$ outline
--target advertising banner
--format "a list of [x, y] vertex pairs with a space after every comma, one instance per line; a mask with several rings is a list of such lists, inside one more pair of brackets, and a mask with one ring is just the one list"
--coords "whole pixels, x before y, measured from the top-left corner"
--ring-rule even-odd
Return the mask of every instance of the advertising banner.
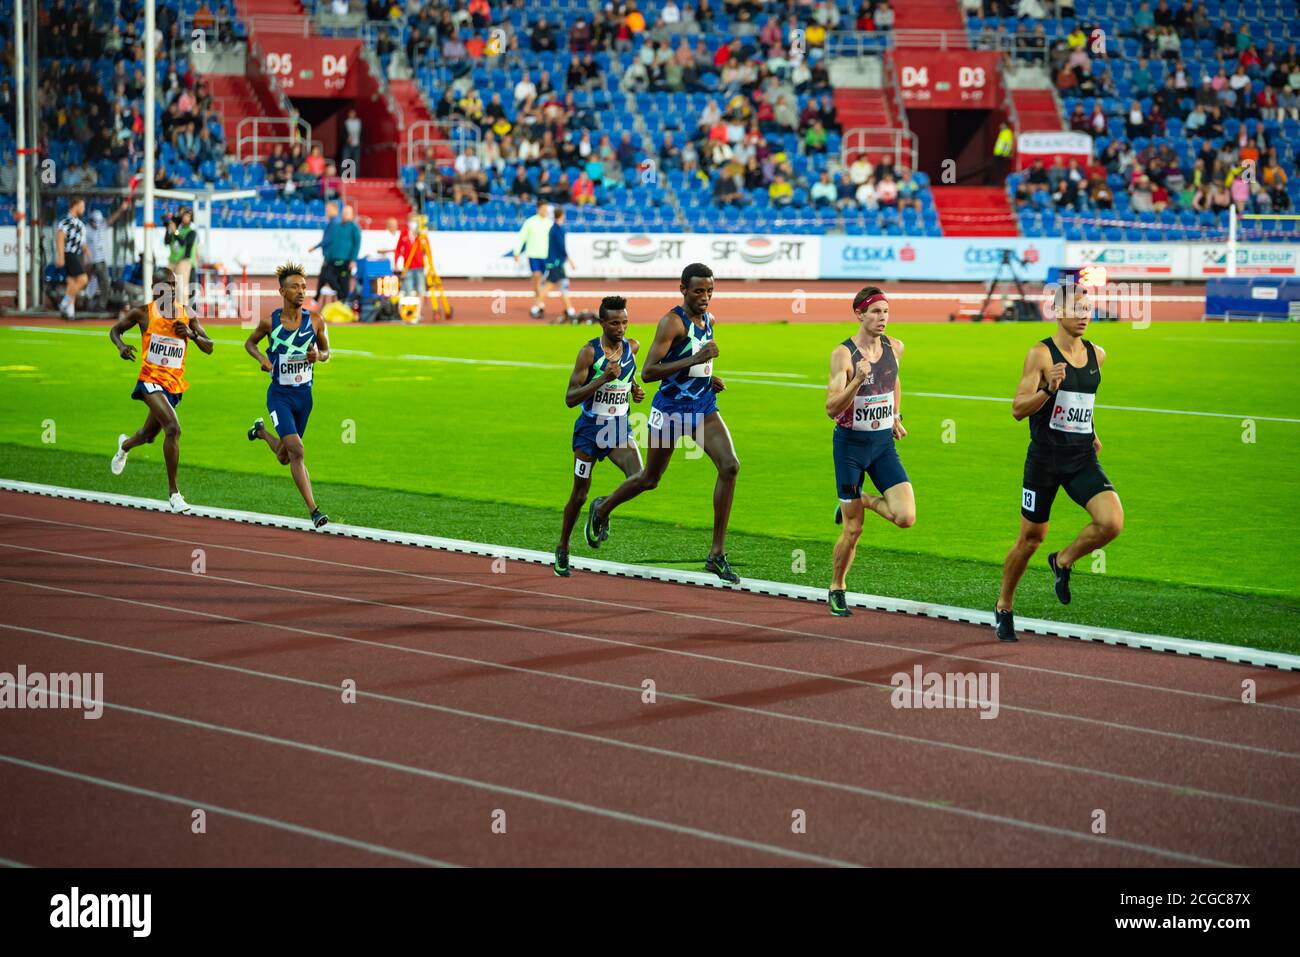
[[1044, 281], [1049, 268], [1060, 264], [1065, 252], [1065, 243], [1055, 239], [995, 238], [931, 238], [826, 236], [822, 240], [821, 279], [904, 279], [986, 281], [995, 275], [1001, 263], [1003, 250], [1010, 250], [1017, 259], [1015, 264], [1018, 275], [1025, 280]]
[[1166, 279], [1185, 278], [1190, 275], [1189, 248], [1186, 244], [1162, 243], [1127, 244], [1123, 243], [1079, 243], [1071, 242], [1066, 244], [1066, 256], [1064, 265], [1068, 268], [1077, 268], [1089, 265], [1101, 265], [1105, 267], [1107, 276], [1115, 279], [1148, 278]]

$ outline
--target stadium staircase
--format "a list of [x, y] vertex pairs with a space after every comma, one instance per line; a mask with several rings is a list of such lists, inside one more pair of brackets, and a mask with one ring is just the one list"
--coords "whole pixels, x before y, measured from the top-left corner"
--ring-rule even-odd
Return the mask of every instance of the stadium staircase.
[[895, 16], [894, 30], [905, 32], [898, 45], [912, 45], [934, 49], [938, 46], [934, 39], [915, 34], [909, 38], [905, 31], [943, 31], [947, 33], [946, 44], [949, 48], [956, 47], [965, 48], [969, 46], [965, 20], [961, 12], [958, 0], [904, 0], [893, 5]]
[[204, 78], [212, 96], [214, 105], [221, 116], [226, 141], [233, 150], [239, 139], [238, 132], [240, 121], [246, 117], [281, 117], [285, 114], [266, 90], [260, 90], [249, 77], [241, 74], [207, 74]]
[[1019, 232], [1016, 220], [1012, 213], [1004, 186], [932, 186], [931, 190], [944, 236], [981, 236], [985, 237], [1017, 236]]
[[1058, 131], [1065, 128], [1058, 109], [1056, 97], [1051, 89], [1012, 89], [1011, 95], [1018, 122], [1017, 132], [1036, 131]]

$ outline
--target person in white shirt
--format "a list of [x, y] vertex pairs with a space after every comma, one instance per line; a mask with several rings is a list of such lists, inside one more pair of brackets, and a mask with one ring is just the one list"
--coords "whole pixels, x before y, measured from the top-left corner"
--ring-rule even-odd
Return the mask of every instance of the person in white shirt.
[[514, 87], [514, 98], [516, 109], [530, 99], [535, 98], [537, 94], [537, 89], [534, 83], [531, 81], [529, 73], [525, 72], [522, 78]]
[[850, 182], [856, 186], [860, 186], [871, 179], [873, 171], [873, 167], [864, 154], [859, 154], [858, 158], [852, 163], [849, 169]]
[[340, 17], [346, 17], [350, 11], [350, 0], [332, 0], [332, 11], [335, 16]]
[[667, 0], [667, 2], [661, 11], [661, 17], [664, 24], [669, 25], [680, 23], [681, 18], [681, 11], [674, 0]]
[[855, 197], [860, 205], [865, 209], [875, 211], [878, 207], [878, 202], [874, 184], [870, 179], [860, 184], [856, 192]]

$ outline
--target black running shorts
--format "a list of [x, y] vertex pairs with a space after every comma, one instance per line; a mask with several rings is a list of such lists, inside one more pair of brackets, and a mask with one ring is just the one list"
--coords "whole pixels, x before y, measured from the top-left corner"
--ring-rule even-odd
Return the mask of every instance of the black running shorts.
[[1043, 451], [1031, 446], [1025, 463], [1022, 493], [1021, 513], [1026, 519], [1035, 523], [1046, 523], [1049, 519], [1053, 502], [1059, 489], [1063, 487], [1071, 499], [1084, 508], [1091, 498], [1102, 491], [1113, 491], [1114, 487], [1102, 469], [1095, 453], [1090, 447], [1077, 452]]

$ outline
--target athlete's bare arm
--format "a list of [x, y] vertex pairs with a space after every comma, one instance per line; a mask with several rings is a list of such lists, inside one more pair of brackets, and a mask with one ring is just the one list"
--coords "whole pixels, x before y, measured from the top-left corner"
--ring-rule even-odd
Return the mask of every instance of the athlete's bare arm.
[[109, 337], [122, 359], [132, 362], [136, 356], [135, 347], [126, 343], [122, 339], [123, 334], [135, 326], [145, 327], [148, 313], [147, 307], [140, 306], [130, 310], [126, 313], [110, 328]]
[[[631, 387], [631, 397], [634, 402], [639, 403], [643, 401], [646, 395], [645, 391], [633, 376]], [[629, 338], [627, 340], [634, 356], [638, 353], [640, 344], [638, 340]]]
[[[907, 433], [901, 422], [901, 372], [895, 377], [894, 394], [894, 400], [895, 416], [893, 428], [893, 434], [895, 439], [906, 437]], [[890, 342], [895, 356], [896, 364], [900, 364], [904, 349], [904, 345], [901, 340], [891, 338]]]
[[601, 375], [594, 378], [590, 382], [586, 382], [587, 375], [596, 360], [595, 347], [590, 343], [585, 343], [579, 352], [566, 391], [565, 401], [569, 408], [575, 407], [594, 395], [599, 388], [617, 377], [618, 369], [615, 365], [607, 363]]
[[1065, 363], [1052, 364], [1050, 353], [1045, 344], [1037, 343], [1030, 349], [1026, 359], [1024, 370], [1013, 401], [1012, 416], [1019, 421], [1036, 412], [1049, 400], [1059, 387], [1065, 376]]
[[174, 326], [174, 330], [177, 334], [190, 339], [195, 342], [199, 349], [206, 354], [211, 354], [213, 350], [213, 342], [204, 330], [198, 317], [190, 315], [188, 324], [177, 320]]
[[269, 315], [261, 318], [258, 324], [246, 340], [244, 346], [249, 355], [258, 361], [263, 371], [268, 372], [272, 371], [273, 366], [269, 358], [260, 350], [258, 343], [270, 334], [271, 326], [271, 319]]
[[826, 410], [829, 417], [836, 418], [852, 405], [853, 398], [869, 373], [870, 363], [864, 358], [854, 367], [849, 349], [841, 343], [832, 351], [830, 363], [831, 370], [827, 396]]
[[706, 362], [718, 355], [718, 349], [713, 341], [706, 343], [699, 352], [671, 362], [664, 362], [663, 358], [676, 339], [684, 337], [687, 333], [684, 321], [675, 312], [668, 312], [660, 319], [653, 342], [642, 370], [642, 379], [646, 382], [659, 381], [692, 366]]
[[313, 316], [311, 320], [314, 328], [316, 340], [308, 350], [307, 357], [310, 362], [329, 362], [330, 353], [327, 329], [325, 321], [318, 316]]
[[[1092, 343], [1094, 351], [1096, 355], [1098, 364], [1098, 369], [1100, 369], [1105, 360], [1106, 356], [1104, 349], [1095, 343]], [[1094, 451], [1100, 453], [1102, 445], [1094, 430]]]

